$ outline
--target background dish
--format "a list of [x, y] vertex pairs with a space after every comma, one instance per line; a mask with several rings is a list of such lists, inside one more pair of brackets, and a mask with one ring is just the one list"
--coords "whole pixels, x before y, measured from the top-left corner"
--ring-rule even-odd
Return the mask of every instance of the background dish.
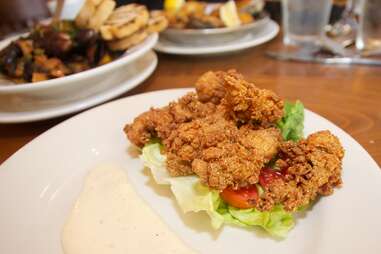
[[0, 123], [17, 123], [34, 121], [47, 119], [64, 115], [80, 111], [118, 96], [135, 87], [148, 78], [154, 71], [157, 65], [158, 61], [156, 54], [152, 51], [149, 51], [146, 55], [129, 64], [121, 70], [118, 70], [107, 78], [107, 87], [96, 94], [88, 97], [75, 100], [63, 105], [55, 106], [39, 110], [31, 111], [25, 111], [10, 113], [4, 113], [0, 112]]
[[[158, 39], [158, 34], [152, 34], [142, 43], [130, 49], [121, 57], [107, 64], [82, 72], [60, 78], [34, 83], [29, 83], [14, 85], [9, 85], [9, 83], [0, 83], [0, 112], [5, 113], [11, 113], [41, 110], [53, 107], [61, 106], [96, 94], [108, 88], [111, 88], [110, 79], [115, 71], [123, 70], [129, 64], [146, 54], [156, 43]], [[8, 44], [9, 39], [0, 43], [0, 48]]]
[[251, 23], [229, 28], [227, 27], [223, 28], [203, 29], [182, 29], [168, 28], [161, 33], [159, 36], [169, 41], [186, 45], [199, 45], [199, 46], [211, 44], [215, 45], [219, 45], [237, 40], [237, 39], [245, 36], [249, 33], [254, 33], [262, 28], [271, 20], [266, 13], [262, 18], [255, 21]]
[[202, 55], [221, 54], [234, 52], [242, 50], [262, 44], [274, 38], [278, 34], [279, 30], [279, 26], [274, 21], [270, 20], [268, 22], [250, 32], [243, 37], [234, 41], [229, 42], [222, 45], [216, 45], [209, 41], [205, 39], [202, 45], [187, 45], [167, 40], [165, 37], [160, 37], [159, 42], [156, 44], [155, 49], [156, 50], [163, 53], [183, 55]]
[[187, 92], [190, 89], [176, 89], [138, 95], [110, 103], [76, 116], [51, 129], [20, 150], [0, 166], [0, 202], [1, 206], [0, 221], [0, 252], [9, 254], [24, 253], [61, 254], [60, 234], [64, 220], [81, 187], [84, 175], [92, 168], [100, 163], [113, 163], [119, 165], [127, 170], [131, 182], [138, 192], [149, 204], [182, 239], [201, 253], [242, 253], [289, 253], [298, 254], [313, 253], [317, 254], [336, 253], [356, 254], [360, 252], [371, 254], [380, 253], [379, 236], [381, 232], [381, 222], [378, 218], [381, 211], [381, 178], [379, 167], [363, 148], [352, 138], [342, 130], [327, 120], [306, 109], [305, 134], [324, 129], [328, 129], [338, 136], [346, 150], [343, 167], [343, 188], [316, 204], [311, 212], [304, 218], [300, 218], [295, 228], [284, 241], [276, 241], [262, 235], [260, 231], [247, 231], [227, 226], [220, 232], [211, 232], [206, 216], [200, 214], [180, 215], [167, 189], [155, 188], [149, 176], [143, 172], [141, 161], [128, 155], [129, 144], [122, 131], [125, 123], [132, 121], [134, 117], [153, 106], [163, 106]]

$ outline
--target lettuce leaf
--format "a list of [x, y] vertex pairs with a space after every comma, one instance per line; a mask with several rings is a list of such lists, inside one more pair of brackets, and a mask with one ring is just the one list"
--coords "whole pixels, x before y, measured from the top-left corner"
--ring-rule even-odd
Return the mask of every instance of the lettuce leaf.
[[257, 226], [261, 227], [273, 236], [282, 238], [286, 237], [289, 230], [293, 228], [294, 224], [294, 220], [292, 214], [286, 211], [279, 205], [275, 207], [272, 211], [262, 212], [255, 209], [239, 209], [229, 206], [221, 199], [218, 191], [212, 190], [201, 184], [197, 176], [171, 177], [167, 172], [165, 163], [166, 157], [161, 152], [161, 145], [158, 143], [150, 143], [143, 148], [141, 157], [146, 167], [150, 168], [153, 177], [158, 184], [164, 184], [169, 185], [176, 199], [178, 204], [184, 213], [191, 212], [206, 212], [209, 216], [211, 220], [211, 224], [214, 229], [218, 229], [225, 224], [229, 224], [241, 227], [250, 228]]
[[297, 141], [303, 138], [304, 120], [304, 105], [299, 101], [294, 102], [296, 103], [286, 102], [285, 101], [284, 110], [284, 115], [282, 119], [277, 123], [277, 126], [281, 129], [282, 135], [285, 140], [290, 140]]

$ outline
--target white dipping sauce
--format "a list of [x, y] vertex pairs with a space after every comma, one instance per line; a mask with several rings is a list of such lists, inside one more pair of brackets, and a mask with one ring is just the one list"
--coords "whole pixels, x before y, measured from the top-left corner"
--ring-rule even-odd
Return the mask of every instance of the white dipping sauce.
[[178, 238], [137, 194], [129, 183], [126, 173], [121, 169], [109, 166], [96, 168], [90, 172], [85, 181], [83, 189], [68, 217], [62, 233], [62, 243], [65, 254], [135, 254], [140, 253], [171, 254], [175, 253], [182, 254], [194, 253]]

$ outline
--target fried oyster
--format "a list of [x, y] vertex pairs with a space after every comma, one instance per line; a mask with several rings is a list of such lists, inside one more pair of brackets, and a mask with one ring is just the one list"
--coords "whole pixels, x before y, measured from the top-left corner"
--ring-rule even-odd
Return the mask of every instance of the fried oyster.
[[260, 185], [263, 192], [252, 205], [259, 210], [266, 211], [281, 203], [286, 211], [293, 211], [309, 203], [319, 195], [330, 195], [334, 188], [341, 185], [341, 167], [344, 151], [337, 137], [327, 131], [317, 132], [297, 142], [284, 140], [276, 123], [283, 117], [283, 100], [272, 91], [256, 87], [235, 70], [215, 72], [210, 71], [202, 75], [196, 83], [196, 92], [191, 92], [165, 107], [157, 109], [153, 108], [137, 117], [131, 124], [126, 125], [124, 130], [129, 140], [138, 147], [142, 147], [153, 138], [159, 138], [163, 144], [168, 173], [173, 177], [191, 175], [197, 175], [202, 183], [210, 188], [222, 191], [227, 189], [238, 190], [252, 186]]

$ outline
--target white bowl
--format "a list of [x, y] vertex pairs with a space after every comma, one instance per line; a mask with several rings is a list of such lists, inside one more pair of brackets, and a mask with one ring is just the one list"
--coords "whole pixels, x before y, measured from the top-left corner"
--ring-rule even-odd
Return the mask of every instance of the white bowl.
[[[142, 43], [128, 50], [119, 58], [107, 64], [78, 73], [59, 78], [33, 83], [15, 84], [6, 79], [0, 80], [0, 112], [7, 112], [34, 111], [62, 105], [92, 96], [112, 85], [108, 81], [111, 75], [146, 54], [149, 50], [153, 48], [158, 39], [158, 34], [152, 34]], [[0, 49], [6, 46], [15, 37], [0, 42]]]
[[160, 34], [163, 38], [168, 40], [174, 42], [186, 45], [219, 45], [236, 40], [243, 37], [248, 34], [256, 30], [260, 29], [270, 21], [270, 20], [267, 14], [263, 14], [263, 17], [260, 19], [251, 23], [235, 27], [227, 28], [228, 27], [222, 28], [198, 29], [183, 29], [171, 28], [167, 29]]

